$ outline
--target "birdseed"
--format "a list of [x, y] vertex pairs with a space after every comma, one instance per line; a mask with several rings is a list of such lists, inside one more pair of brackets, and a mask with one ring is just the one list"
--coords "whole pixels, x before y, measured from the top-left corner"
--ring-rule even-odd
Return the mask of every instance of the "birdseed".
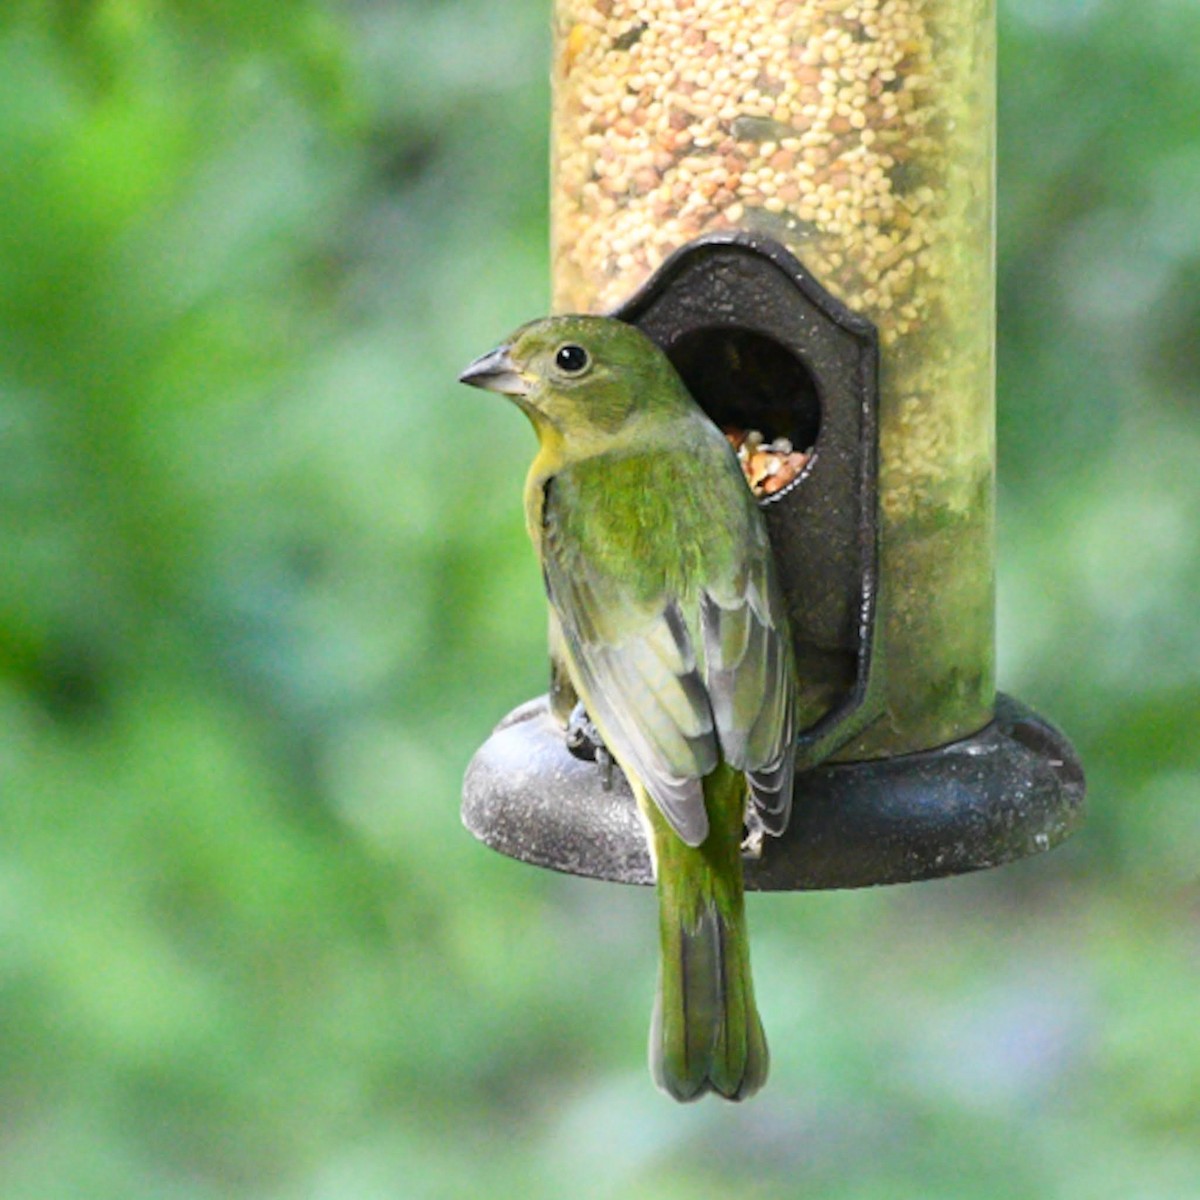
[[765, 445], [763, 435], [757, 430], [745, 431], [728, 427], [724, 432], [735, 451], [747, 483], [756, 498], [761, 499], [777, 494], [799, 477], [810, 460], [812, 451], [795, 451], [790, 439], [782, 436]]

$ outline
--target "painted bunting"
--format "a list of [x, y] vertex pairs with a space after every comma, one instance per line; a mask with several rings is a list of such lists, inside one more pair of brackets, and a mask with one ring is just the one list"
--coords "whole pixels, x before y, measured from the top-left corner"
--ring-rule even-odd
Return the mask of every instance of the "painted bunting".
[[710, 1090], [735, 1101], [753, 1094], [767, 1078], [768, 1052], [753, 993], [743, 901], [742, 839], [783, 832], [792, 804], [796, 709], [792, 646], [764, 523], [728, 441], [695, 403], [664, 353], [636, 328], [609, 317], [556, 316], [524, 325], [504, 345], [472, 362], [460, 380], [510, 396], [531, 420], [540, 443], [524, 489], [527, 526], [542, 565], [556, 639], [574, 690], [633, 790], [647, 833], [659, 897], [661, 961], [650, 1043], [651, 1070], [658, 1085], [678, 1100], [691, 1100]]

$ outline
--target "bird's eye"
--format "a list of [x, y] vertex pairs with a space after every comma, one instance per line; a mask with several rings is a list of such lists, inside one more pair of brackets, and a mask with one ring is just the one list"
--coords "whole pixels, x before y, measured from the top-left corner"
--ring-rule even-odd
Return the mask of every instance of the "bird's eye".
[[565, 344], [558, 349], [555, 356], [555, 364], [562, 371], [569, 374], [578, 374], [584, 371], [588, 366], [590, 361], [588, 353], [583, 347], [576, 344]]

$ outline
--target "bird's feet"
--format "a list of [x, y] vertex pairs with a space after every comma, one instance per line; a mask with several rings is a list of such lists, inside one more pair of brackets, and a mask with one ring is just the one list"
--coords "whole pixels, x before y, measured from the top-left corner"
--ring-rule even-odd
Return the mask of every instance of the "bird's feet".
[[741, 845], [741, 853], [744, 858], [755, 860], [761, 859], [766, 831], [756, 813], [751, 811], [747, 813], [743, 829], [743, 837]]
[[601, 772], [602, 785], [605, 791], [611, 790], [612, 784], [613, 760], [598, 731], [592, 722], [581, 701], [575, 707], [570, 716], [566, 729], [566, 744], [569, 751], [578, 758], [596, 762]]

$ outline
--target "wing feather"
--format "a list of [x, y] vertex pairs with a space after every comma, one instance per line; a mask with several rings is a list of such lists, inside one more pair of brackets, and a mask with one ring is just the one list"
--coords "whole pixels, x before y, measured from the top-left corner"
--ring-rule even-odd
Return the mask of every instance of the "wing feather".
[[752, 802], [765, 830], [778, 836], [786, 827], [791, 811], [796, 731], [793, 654], [781, 596], [768, 552], [748, 556], [744, 572], [738, 574], [734, 588], [706, 588], [701, 600], [701, 618], [707, 662], [706, 680], [722, 750], [727, 760], [747, 773]]
[[578, 484], [546, 484], [541, 547], [547, 591], [561, 626], [565, 651], [580, 695], [602, 738], [624, 770], [637, 778], [679, 836], [690, 845], [699, 845], [709, 833], [702, 781], [723, 759], [747, 773], [752, 803], [764, 830], [781, 834], [790, 816], [796, 732], [793, 651], [764, 526], [722, 438], [716, 434], [729, 473], [730, 520], [733, 546], [718, 557], [697, 558], [696, 577], [669, 584], [628, 551], [618, 560], [606, 553], [614, 528], [598, 533], [604, 519], [576, 504]]
[[638, 597], [617, 574], [602, 574], [578, 537], [560, 536], [561, 509], [552, 490], [544, 508], [547, 531], [542, 543], [544, 572], [550, 601], [558, 613], [566, 647], [587, 711], [616, 760], [638, 779], [680, 837], [689, 845], [700, 845], [709, 834], [702, 780], [719, 762], [719, 750], [713, 714], [688, 627], [676, 600], [659, 596], [657, 604]]

